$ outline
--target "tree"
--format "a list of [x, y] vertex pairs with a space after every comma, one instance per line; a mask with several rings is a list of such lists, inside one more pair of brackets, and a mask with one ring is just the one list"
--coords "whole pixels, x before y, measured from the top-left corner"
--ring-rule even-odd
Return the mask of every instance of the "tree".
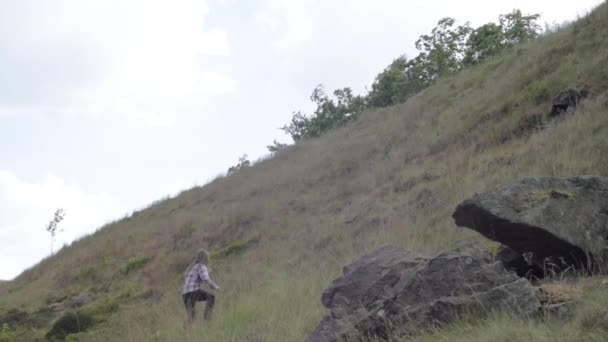
[[333, 93], [335, 100], [327, 95], [322, 85], [317, 85], [310, 98], [318, 107], [310, 117], [299, 111], [293, 113], [290, 123], [281, 128], [296, 141], [319, 136], [328, 130], [338, 127], [355, 118], [365, 109], [390, 106], [402, 102], [433, 84], [438, 78], [457, 72], [468, 66], [476, 64], [490, 56], [497, 54], [505, 48], [537, 37], [542, 30], [536, 22], [540, 16], [539, 14], [525, 15], [519, 10], [514, 10], [510, 13], [499, 16], [499, 24], [489, 23], [473, 30], [468, 23], [458, 26], [454, 18], [447, 17], [439, 20], [436, 27], [428, 34], [420, 36], [415, 45], [420, 52], [415, 58], [409, 60], [404, 56], [398, 57], [375, 78], [370, 91], [366, 96], [354, 96], [350, 88], [337, 89]]
[[245, 154], [240, 157], [239, 158], [237, 165], [230, 167], [227, 172], [228, 175], [234, 174], [236, 172], [250, 166], [250, 161], [246, 158], [248, 158], [247, 154]]
[[267, 148], [269, 151], [269, 152], [273, 154], [285, 149], [289, 145], [281, 143], [279, 143], [275, 138], [272, 145], [268, 145]]
[[473, 31], [470, 35], [467, 41], [467, 48], [465, 52], [465, 56], [463, 62], [464, 66], [468, 66], [476, 64], [488, 57], [496, 54], [504, 47], [502, 27], [494, 23], [489, 23], [484, 25], [483, 25]]
[[[51, 255], [53, 255], [53, 245], [55, 237], [57, 233], [58, 225], [64, 218], [66, 214], [64, 210], [60, 208], [55, 213], [53, 218], [49, 223], [46, 228], [46, 229], [51, 235]], [[58, 231], [60, 232], [65, 231], [62, 229]]]
[[437, 25], [432, 31], [430, 35], [423, 35], [416, 41], [415, 46], [421, 52], [414, 60], [418, 67], [422, 67], [424, 72], [419, 74], [425, 82], [431, 82], [442, 76], [459, 71], [462, 67], [462, 62], [465, 52], [467, 39], [472, 30], [467, 22], [460, 26], [454, 27], [456, 20], [453, 18], [447, 17], [440, 20]]
[[536, 21], [540, 18], [540, 14], [525, 15], [519, 10], [513, 10], [513, 12], [499, 16], [499, 20], [500, 24], [490, 23], [484, 25], [474, 30], [470, 35], [467, 41], [464, 62], [466, 66], [477, 64], [486, 58], [490, 56], [498, 54], [502, 49], [531, 40], [539, 36], [541, 32], [541, 27]]
[[472, 31], [468, 23], [460, 26], [455, 26], [456, 20], [448, 17], [440, 20], [430, 34], [420, 36], [416, 43], [416, 47], [420, 52], [418, 56], [410, 60], [403, 56], [396, 59], [381, 73], [377, 76], [367, 97], [368, 107], [383, 107], [402, 102], [430, 85], [439, 77], [456, 72], [463, 67], [462, 61], [465, 55], [468, 37]]
[[375, 78], [367, 97], [368, 106], [373, 107], [383, 107], [390, 106], [403, 101], [412, 91], [408, 77], [409, 76], [405, 73], [408, 63], [406, 56], [401, 56], [396, 59]]
[[531, 40], [539, 36], [542, 30], [541, 26], [536, 21], [540, 18], [540, 14], [523, 15], [521, 10], [517, 9], [508, 14], [500, 15], [499, 17], [500, 27], [502, 28], [503, 36], [503, 44], [506, 46], [511, 46]]
[[307, 116], [299, 111], [294, 113], [290, 123], [281, 128], [291, 136], [294, 141], [298, 141], [302, 139], [316, 137], [331, 129], [342, 126], [347, 122], [356, 118], [366, 107], [365, 97], [353, 95], [352, 90], [348, 87], [334, 90], [332, 99], [326, 93], [323, 85], [319, 84], [313, 91], [309, 99], [318, 106], [312, 116]]

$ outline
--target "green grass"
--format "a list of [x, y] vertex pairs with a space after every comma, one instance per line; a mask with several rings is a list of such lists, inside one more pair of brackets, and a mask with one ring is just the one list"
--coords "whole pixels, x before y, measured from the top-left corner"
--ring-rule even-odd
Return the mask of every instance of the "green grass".
[[550, 316], [543, 318], [520, 319], [500, 313], [493, 313], [482, 319], [475, 320], [471, 319], [464, 319], [435, 332], [431, 332], [415, 336], [415, 340], [420, 342], [433, 341], [448, 341], [452, 342], [467, 341], [486, 341], [490, 342], [529, 341], [549, 342], [558, 341], [605, 341], [608, 334], [608, 287], [596, 284], [585, 291], [570, 318], [562, 319]]

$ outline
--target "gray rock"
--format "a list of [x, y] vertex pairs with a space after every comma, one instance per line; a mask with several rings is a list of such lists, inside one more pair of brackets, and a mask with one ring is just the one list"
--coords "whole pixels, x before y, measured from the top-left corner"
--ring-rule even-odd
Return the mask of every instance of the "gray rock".
[[584, 90], [571, 89], [567, 89], [559, 93], [554, 99], [552, 103], [552, 107], [551, 111], [548, 116], [551, 117], [555, 117], [567, 112], [575, 108], [579, 104], [581, 100], [585, 98], [589, 95], [588, 91]]
[[515, 271], [520, 277], [524, 277], [528, 279], [538, 279], [544, 277], [544, 270], [541, 268], [535, 265], [524, 257], [524, 256], [505, 245], [500, 245], [497, 251], [495, 259], [501, 262], [506, 269], [509, 270]]
[[348, 341], [367, 340], [371, 338], [386, 340], [395, 335], [411, 335], [422, 329], [440, 326], [465, 314], [476, 313], [483, 314], [495, 310], [502, 310], [526, 316], [537, 313], [540, 305], [535, 295], [535, 289], [528, 281], [505, 269], [500, 262], [494, 262], [492, 256], [478, 245], [469, 244], [429, 258], [397, 247], [385, 247], [359, 258], [344, 268], [343, 276], [335, 280], [323, 294], [322, 302], [330, 311], [329, 315], [323, 318], [314, 333], [308, 338], [307, 342]]
[[570, 178], [538, 177], [524, 178], [499, 190], [476, 195], [460, 204], [452, 215], [457, 225], [470, 228], [493, 240], [500, 242], [518, 253], [528, 262], [533, 264], [546, 272], [560, 272], [565, 270], [580, 269], [589, 271], [604, 270], [608, 247], [608, 178], [602, 177], [583, 176]]
[[393, 286], [399, 280], [402, 270], [411, 268], [427, 261], [414, 253], [395, 246], [385, 246], [367, 255], [360, 257], [343, 268], [343, 276], [335, 280], [324, 292], [321, 300], [324, 306], [329, 309], [334, 309], [336, 316], [342, 310], [369, 306], [385, 295], [385, 291]]

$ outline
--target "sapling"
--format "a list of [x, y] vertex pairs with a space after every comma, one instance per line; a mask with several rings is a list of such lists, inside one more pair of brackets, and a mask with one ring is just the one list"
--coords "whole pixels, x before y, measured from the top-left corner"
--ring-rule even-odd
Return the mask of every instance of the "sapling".
[[[65, 216], [65, 212], [64, 210], [60, 208], [55, 212], [54, 217], [49, 223], [46, 229], [51, 235], [51, 255], [53, 255], [53, 245], [55, 237], [57, 233], [58, 225], [64, 218]], [[63, 228], [59, 230], [59, 232], [64, 232]]]

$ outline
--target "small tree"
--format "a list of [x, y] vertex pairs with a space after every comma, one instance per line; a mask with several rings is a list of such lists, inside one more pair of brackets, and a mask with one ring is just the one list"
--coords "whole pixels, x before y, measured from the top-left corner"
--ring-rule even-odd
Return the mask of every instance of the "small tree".
[[499, 18], [500, 25], [502, 29], [504, 38], [504, 43], [506, 46], [510, 46], [531, 40], [539, 36], [543, 28], [536, 22], [540, 18], [540, 14], [530, 14], [526, 15], [522, 14], [521, 10], [517, 9], [508, 14], [500, 15]]
[[455, 72], [461, 70], [466, 47], [466, 43], [469, 36], [473, 29], [466, 23], [460, 26], [454, 26], [457, 21], [453, 18], [447, 17], [440, 20], [437, 25], [432, 31], [430, 35], [422, 35], [415, 43], [416, 48], [421, 52], [415, 59], [416, 63], [422, 65], [425, 71], [424, 77], [428, 83], [432, 82], [438, 78]]
[[228, 169], [227, 174], [230, 175], [240, 170], [250, 166], [250, 161], [246, 158], [248, 158], [247, 154], [245, 154], [240, 157], [239, 156], [239, 161], [237, 165], [233, 166]]
[[323, 86], [320, 83], [313, 91], [309, 99], [315, 103], [317, 107], [314, 113], [310, 117], [300, 112], [294, 112], [290, 123], [281, 129], [290, 135], [294, 141], [310, 138], [317, 137], [329, 130], [345, 125], [349, 121], [355, 119], [366, 107], [365, 97], [354, 95], [349, 87], [334, 90], [333, 94], [333, 98], [327, 95]]
[[470, 35], [467, 42], [467, 49], [465, 53], [465, 57], [463, 61], [466, 66], [474, 65], [489, 57], [497, 54], [505, 46], [503, 41], [504, 37], [502, 29], [502, 26], [492, 23], [483, 25], [473, 31]]
[[279, 143], [275, 138], [272, 145], [268, 145], [267, 148], [269, 151], [269, 152], [273, 154], [285, 149], [289, 145], [281, 143]]
[[367, 96], [368, 105], [371, 107], [384, 107], [393, 105], [400, 102], [403, 97], [401, 93], [406, 93], [409, 91], [408, 86], [409, 84], [407, 76], [404, 72], [407, 66], [408, 61], [406, 56], [401, 56], [396, 59], [378, 75], [376, 77]]
[[524, 15], [520, 10], [513, 10], [511, 13], [499, 15], [499, 25], [492, 23], [485, 24], [474, 30], [468, 37], [464, 61], [463, 61], [466, 66], [477, 64], [489, 56], [497, 55], [502, 49], [526, 42], [539, 36], [542, 30], [537, 21], [540, 17], [540, 14], [528, 14]]
[[[55, 212], [54, 217], [49, 223], [46, 229], [51, 235], [51, 255], [53, 255], [53, 245], [55, 237], [57, 233], [58, 225], [64, 218], [65, 216], [65, 212], [64, 210], [60, 208]], [[59, 232], [63, 232], [65, 230], [61, 229], [60, 228]]]

